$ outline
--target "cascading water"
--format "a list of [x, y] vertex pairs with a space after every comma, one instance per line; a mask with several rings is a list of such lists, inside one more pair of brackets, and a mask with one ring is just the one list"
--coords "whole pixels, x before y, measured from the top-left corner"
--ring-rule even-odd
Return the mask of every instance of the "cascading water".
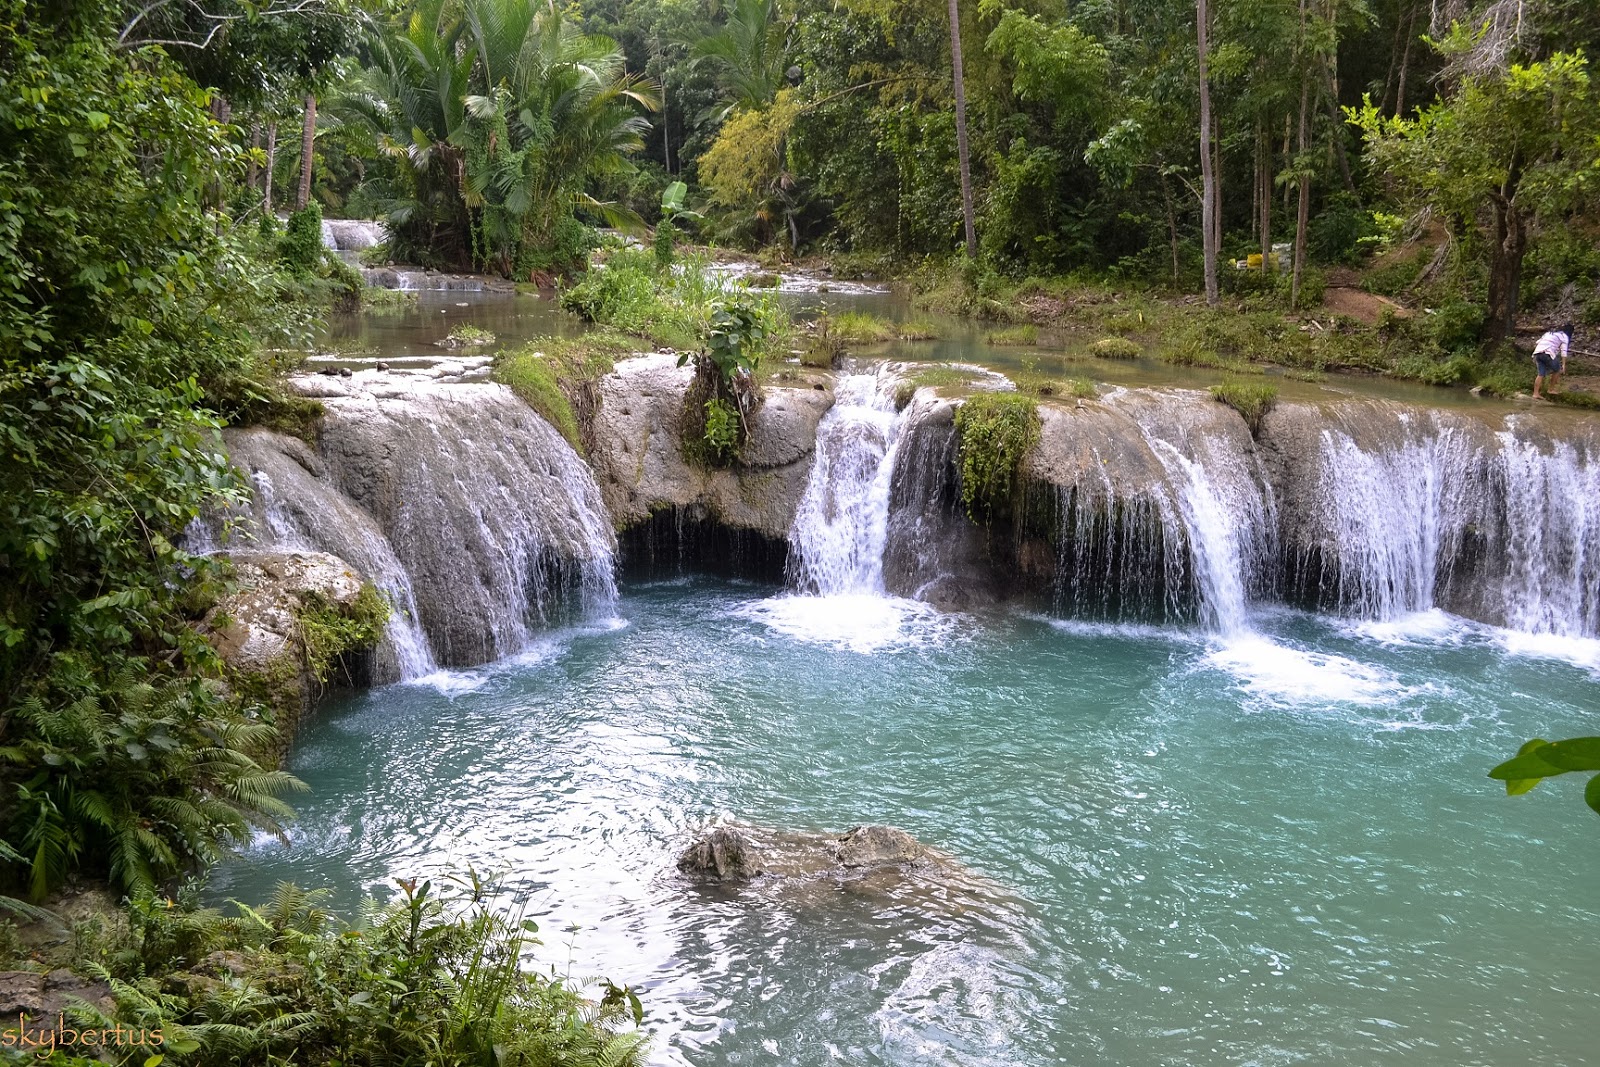
[[1514, 629], [1572, 637], [1600, 637], [1600, 465], [1569, 443], [1555, 442], [1548, 453], [1506, 431], [1497, 435], [1500, 444], [1499, 459], [1505, 474], [1505, 556], [1503, 590], [1507, 624]]
[[889, 520], [890, 492], [905, 419], [894, 404], [893, 389], [896, 380], [887, 369], [875, 374], [844, 375], [835, 384], [835, 403], [818, 426], [815, 458], [807, 488], [797, 510], [790, 537], [794, 550], [794, 585], [801, 590], [826, 596], [884, 593], [884, 558]]
[[[1247, 630], [1247, 602], [1252, 591], [1266, 586], [1263, 573], [1274, 548], [1275, 507], [1270, 486], [1236, 425], [1215, 422], [1217, 404], [1192, 409], [1187, 400], [1177, 403], [1139, 401], [1127, 396], [1118, 398], [1133, 419], [1154, 459], [1166, 473], [1165, 486], [1171, 504], [1156, 511], [1169, 531], [1176, 518], [1188, 553], [1189, 572], [1197, 589], [1202, 624], [1212, 632], [1230, 636]], [[1173, 534], [1166, 534], [1166, 554], [1170, 556]]]
[[443, 666], [469, 666], [511, 655], [526, 647], [541, 627], [609, 615], [615, 603], [614, 535], [592, 475], [564, 438], [500, 385], [453, 385], [378, 377], [369, 385], [326, 397], [319, 454], [293, 438], [258, 430], [229, 433], [227, 446], [235, 463], [249, 471], [257, 490], [251, 514], [258, 542], [265, 546], [326, 551], [342, 558], [385, 590], [396, 610], [389, 626], [395, 676], [415, 679]]
[[438, 669], [421, 626], [411, 578], [385, 536], [368, 515], [352, 505], [328, 483], [318, 459], [299, 441], [259, 429], [229, 433], [228, 448], [233, 463], [249, 471], [254, 494], [239, 534], [259, 548], [286, 551], [326, 551], [346, 561], [381, 590], [391, 605], [377, 677], [410, 680], [428, 675]]

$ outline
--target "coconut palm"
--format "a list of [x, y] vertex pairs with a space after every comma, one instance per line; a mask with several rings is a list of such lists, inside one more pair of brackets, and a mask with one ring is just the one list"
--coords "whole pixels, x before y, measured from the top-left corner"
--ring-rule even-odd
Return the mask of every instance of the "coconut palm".
[[725, 119], [736, 106], [756, 111], [771, 104], [784, 84], [789, 64], [787, 59], [789, 27], [779, 19], [777, 0], [736, 0], [722, 29], [693, 43], [691, 49], [691, 63], [712, 69], [723, 96], [722, 105], [711, 113], [717, 121]]

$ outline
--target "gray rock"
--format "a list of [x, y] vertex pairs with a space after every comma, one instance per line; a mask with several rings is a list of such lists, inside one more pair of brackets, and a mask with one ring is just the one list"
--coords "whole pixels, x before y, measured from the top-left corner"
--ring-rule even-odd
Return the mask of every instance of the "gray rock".
[[832, 391], [808, 380], [796, 388], [765, 387], [765, 400], [751, 418], [751, 436], [733, 469], [708, 471], [690, 464], [683, 454], [681, 425], [685, 394], [693, 371], [677, 367], [675, 358], [660, 354], [623, 360], [600, 382], [601, 403], [595, 418], [593, 464], [605, 503], [617, 527], [644, 521], [654, 511], [673, 508], [703, 512], [731, 529], [755, 531], [773, 539], [786, 539], [809, 476], [818, 422], [832, 404]]
[[840, 865], [847, 869], [917, 863], [925, 854], [925, 848], [908, 833], [895, 827], [883, 825], [866, 825], [851, 829], [838, 839], [835, 856]]
[[677, 863], [679, 870], [689, 874], [715, 878], [722, 881], [748, 880], [766, 872], [762, 851], [740, 830], [728, 827], [717, 827], [700, 837], [681, 853]]
[[65, 969], [57, 969], [46, 973], [19, 971], [0, 972], [0, 1018], [15, 1024], [19, 1016], [35, 1022], [52, 1025], [58, 1016], [65, 1016], [70, 1021], [74, 1012], [81, 1008], [81, 1002], [88, 1002], [107, 1015], [115, 1012], [115, 1003], [108, 983], [82, 978]]

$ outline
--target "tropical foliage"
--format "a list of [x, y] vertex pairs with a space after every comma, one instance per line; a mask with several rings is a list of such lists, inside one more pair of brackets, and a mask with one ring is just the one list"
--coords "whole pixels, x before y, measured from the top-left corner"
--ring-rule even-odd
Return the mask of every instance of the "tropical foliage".
[[424, 0], [397, 24], [378, 31], [371, 42], [372, 61], [341, 100], [340, 108], [377, 132], [380, 149], [398, 162], [400, 190], [387, 207], [394, 253], [413, 261], [476, 267], [525, 278], [533, 270], [567, 270], [579, 264], [590, 243], [577, 214], [613, 222], [627, 221], [626, 214], [589, 196], [589, 181], [628, 170], [628, 156], [641, 148], [648, 123], [643, 114], [656, 106], [655, 94], [644, 78], [626, 73], [623, 55], [608, 38], [584, 34], [562, 8], [519, 0]]

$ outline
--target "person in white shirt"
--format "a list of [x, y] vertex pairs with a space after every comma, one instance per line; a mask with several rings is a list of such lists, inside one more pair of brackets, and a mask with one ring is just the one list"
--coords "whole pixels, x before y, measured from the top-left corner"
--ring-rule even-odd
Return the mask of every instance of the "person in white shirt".
[[1555, 330], [1548, 331], [1541, 336], [1535, 346], [1534, 358], [1536, 366], [1536, 377], [1532, 394], [1535, 399], [1547, 399], [1540, 393], [1548, 377], [1549, 392], [1553, 393], [1557, 381], [1566, 368], [1566, 363], [1574, 328], [1570, 322]]

